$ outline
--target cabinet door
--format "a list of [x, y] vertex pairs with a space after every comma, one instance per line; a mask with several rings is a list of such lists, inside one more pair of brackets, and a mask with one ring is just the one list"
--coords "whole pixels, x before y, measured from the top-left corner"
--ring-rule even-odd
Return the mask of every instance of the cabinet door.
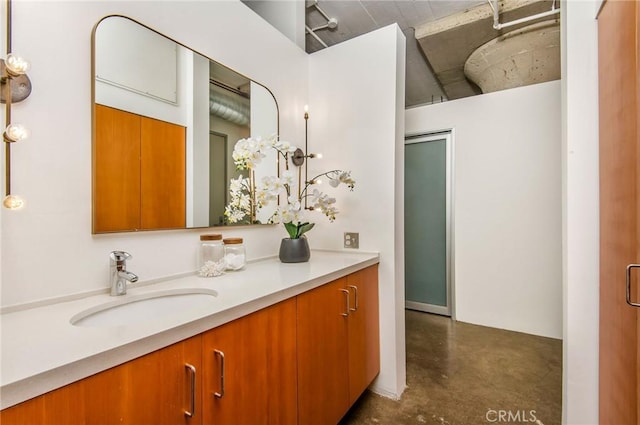
[[[1, 420], [3, 425], [61, 425], [108, 425], [112, 424], [125, 425], [198, 425], [202, 423], [201, 406], [201, 348], [200, 335], [160, 350], [48, 393], [2, 411]], [[196, 370], [195, 377], [184, 365], [191, 364]], [[191, 392], [193, 378], [195, 378], [195, 393]], [[184, 412], [196, 413], [190, 417]]]
[[296, 353], [296, 299], [290, 299], [229, 323], [203, 334], [204, 401], [204, 424], [226, 425], [228, 424], [275, 425], [297, 424]]
[[186, 131], [184, 127], [158, 120], [140, 116], [141, 122], [141, 137], [140, 141], [141, 149], [141, 191], [140, 195], [141, 211], [141, 229], [149, 229], [184, 228], [186, 224], [186, 176], [185, 172], [186, 150]]
[[85, 425], [85, 410], [83, 380], [72, 384], [40, 396], [3, 410], [0, 413], [0, 423], [4, 425], [56, 425], [60, 424], [71, 425]]
[[[201, 423], [201, 366], [201, 340], [200, 335], [149, 354], [86, 379], [84, 385], [86, 425], [121, 424], [138, 425], [142, 424], [167, 425], [185, 424], [196, 425]], [[192, 365], [196, 370], [195, 377], [186, 365]], [[192, 400], [192, 380], [195, 378], [195, 389]], [[185, 412], [196, 413], [189, 417]]]
[[93, 218], [95, 232], [106, 232], [139, 229], [140, 223], [140, 116], [101, 105], [95, 105], [95, 141], [93, 155], [94, 179]]
[[348, 332], [349, 348], [349, 393], [350, 405], [354, 403], [378, 374], [380, 369], [378, 282], [378, 266], [376, 265], [347, 276], [347, 288], [350, 292], [350, 301], [351, 301]]
[[297, 296], [298, 308], [298, 393], [299, 423], [307, 425], [335, 425], [349, 408], [349, 379], [347, 337], [348, 327], [346, 285], [346, 278], [343, 278]]

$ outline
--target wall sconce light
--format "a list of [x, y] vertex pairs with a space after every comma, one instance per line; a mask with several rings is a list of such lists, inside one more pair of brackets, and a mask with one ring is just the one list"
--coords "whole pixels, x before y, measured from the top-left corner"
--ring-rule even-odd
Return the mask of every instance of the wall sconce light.
[[17, 142], [27, 139], [30, 133], [29, 130], [20, 124], [12, 123], [4, 130], [3, 137], [4, 141], [10, 143]]
[[9, 85], [11, 96], [11, 103], [17, 103], [25, 99], [30, 95], [32, 88], [31, 82], [26, 73], [30, 68], [29, 62], [19, 56], [10, 53], [5, 60], [0, 59], [0, 103], [7, 103], [6, 99], [8, 95], [7, 89], [5, 86]]
[[3, 133], [3, 140], [5, 144], [5, 196], [3, 200], [3, 206], [8, 209], [13, 210], [19, 209], [24, 206], [24, 200], [17, 195], [11, 193], [11, 144], [27, 139], [29, 132], [24, 126], [11, 121], [11, 105], [25, 99], [31, 94], [32, 85], [26, 73], [30, 68], [30, 63], [23, 58], [12, 53], [11, 37], [12, 33], [11, 28], [12, 23], [11, 14], [11, 0], [6, 0], [6, 48], [7, 56], [5, 60], [0, 59], [0, 103], [5, 103], [5, 123], [6, 127]]
[[[304, 107], [305, 133], [305, 151], [299, 148], [295, 150], [291, 158], [292, 164], [298, 167], [298, 196], [300, 197], [301, 184], [302, 180], [301, 176], [302, 170], [300, 167], [304, 166], [304, 172], [305, 176], [304, 180], [305, 184], [310, 183], [313, 184], [320, 184], [321, 180], [314, 180], [313, 182], [309, 182], [307, 166], [305, 159], [322, 158], [322, 154], [318, 153], [313, 153], [305, 154], [308, 150], [308, 130], [309, 108], [307, 104]], [[307, 206], [307, 197], [305, 197], [305, 209], [313, 209]]]
[[304, 163], [306, 158], [312, 159], [314, 158], [319, 159], [323, 158], [321, 153], [313, 153], [307, 154], [305, 155], [303, 150], [299, 148], [293, 153], [293, 154], [291, 158], [293, 164], [297, 166], [302, 166]]
[[[293, 154], [291, 158], [293, 165], [300, 167], [305, 163], [305, 159], [308, 158], [312, 159], [315, 158], [321, 159], [323, 154], [319, 153], [313, 153], [305, 154], [305, 152], [308, 152], [308, 129], [309, 109], [308, 105], [304, 105], [305, 132], [305, 150], [298, 148]], [[305, 182], [307, 179], [306, 174], [305, 175]], [[304, 171], [306, 172], [306, 167]]]

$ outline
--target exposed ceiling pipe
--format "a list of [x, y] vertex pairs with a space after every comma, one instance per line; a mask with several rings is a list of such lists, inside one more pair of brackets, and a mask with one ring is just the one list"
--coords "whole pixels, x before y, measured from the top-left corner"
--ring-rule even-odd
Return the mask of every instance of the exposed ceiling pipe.
[[499, 23], [499, 0], [487, 0], [493, 11], [494, 20], [493, 27], [496, 30], [501, 30], [501, 29], [516, 25], [534, 20], [554, 15], [560, 13], [560, 9], [555, 7], [555, 0], [553, 1], [551, 10], [534, 15], [515, 20], [510, 22], [504, 23]]
[[326, 24], [312, 28], [307, 25], [305, 27], [306, 32], [316, 39], [325, 48], [329, 46], [314, 32], [316, 31], [326, 29], [334, 29], [338, 26], [338, 22], [337, 18], [331, 18], [322, 10], [318, 4], [318, 0], [314, 0], [308, 4], [307, 3], [307, 8], [313, 7], [327, 20]]
[[327, 48], [328, 46], [313, 30], [306, 25], [305, 24], [305, 28], [308, 34], [309, 34], [317, 40], [323, 47]]
[[250, 107], [239, 100], [211, 90], [210, 93], [209, 105], [210, 113], [233, 123], [244, 126], [250, 124]]

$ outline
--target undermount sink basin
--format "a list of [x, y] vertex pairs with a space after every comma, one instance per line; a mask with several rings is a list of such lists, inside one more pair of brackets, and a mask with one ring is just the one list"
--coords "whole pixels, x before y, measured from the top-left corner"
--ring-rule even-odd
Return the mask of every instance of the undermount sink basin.
[[188, 310], [196, 310], [214, 306], [218, 293], [214, 290], [203, 288], [181, 288], [177, 289], [150, 292], [143, 294], [125, 295], [108, 302], [87, 309], [73, 316], [70, 320], [72, 325], [86, 327], [108, 327], [135, 324], [152, 320]]

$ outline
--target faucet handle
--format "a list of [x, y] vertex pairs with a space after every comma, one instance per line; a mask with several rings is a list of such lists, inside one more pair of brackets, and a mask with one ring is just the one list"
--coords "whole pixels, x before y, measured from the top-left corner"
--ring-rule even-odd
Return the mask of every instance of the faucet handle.
[[132, 258], [132, 255], [124, 251], [112, 251], [110, 254], [110, 259], [115, 262], [122, 262]]

